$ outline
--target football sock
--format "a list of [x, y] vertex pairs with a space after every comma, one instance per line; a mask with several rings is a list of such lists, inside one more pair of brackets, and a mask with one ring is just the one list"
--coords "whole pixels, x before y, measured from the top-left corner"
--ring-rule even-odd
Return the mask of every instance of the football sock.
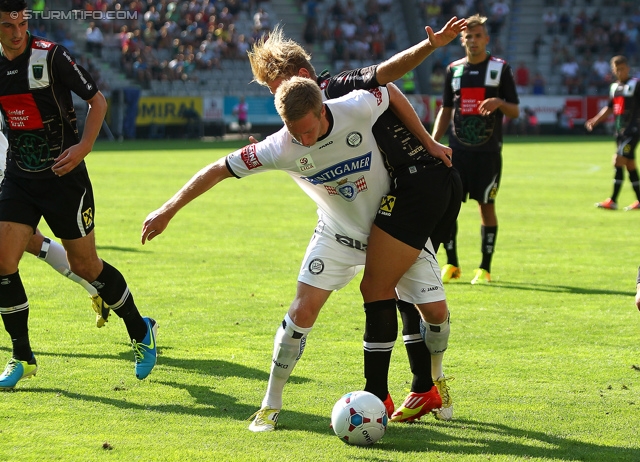
[[481, 226], [481, 243], [482, 261], [480, 267], [490, 273], [491, 271], [491, 263], [494, 250], [498, 226]]
[[431, 360], [429, 352], [423, 339], [420, 333], [420, 325], [421, 317], [415, 305], [401, 300], [397, 300], [397, 308], [400, 313], [403, 325], [402, 334], [405, 347], [408, 357], [411, 370], [413, 374], [413, 379], [410, 391], [418, 393], [428, 392], [434, 385], [431, 375]]
[[282, 396], [284, 387], [303, 352], [306, 344], [306, 339], [308, 334], [312, 328], [303, 328], [296, 326], [287, 313], [277, 331], [274, 340], [274, 348], [271, 369], [266, 393], [262, 403], [262, 407], [267, 406], [274, 409], [282, 409]]
[[629, 174], [629, 178], [630, 182], [638, 200], [640, 201], [640, 181], [639, 177], [638, 172], [637, 170], [632, 170], [628, 172]]
[[450, 331], [449, 315], [446, 321], [439, 325], [427, 323], [423, 320], [421, 320], [421, 333], [425, 343], [431, 355], [431, 374], [433, 379], [436, 379], [444, 375], [443, 370], [443, 355], [447, 348]]
[[97, 289], [98, 293], [104, 301], [124, 322], [131, 339], [141, 342], [147, 334], [148, 329], [147, 325], [137, 309], [132, 295], [122, 274], [116, 269], [103, 260], [103, 269], [96, 280], [90, 284]]
[[614, 184], [613, 191], [611, 197], [612, 201], [616, 202], [621, 189], [624, 177], [624, 172], [623, 167], [615, 167]]
[[60, 243], [53, 241], [49, 238], [45, 236], [39, 254], [37, 257], [47, 263], [53, 268], [64, 276], [79, 284], [92, 296], [97, 294], [97, 290], [88, 282], [70, 270], [66, 255], [66, 252], [64, 248]]
[[457, 252], [457, 245], [456, 241], [457, 229], [457, 221], [453, 227], [449, 241], [445, 242], [444, 247], [446, 251], [447, 257], [447, 263], [452, 265], [456, 267], [459, 267]]
[[28, 361], [33, 357], [28, 335], [28, 326], [29, 306], [25, 290], [18, 272], [5, 276], [0, 276], [0, 312], [4, 325], [5, 329], [9, 334], [12, 341], [13, 353], [13, 357], [19, 360]]
[[388, 393], [388, 375], [391, 355], [398, 332], [398, 325], [395, 299], [388, 299], [364, 303], [365, 319], [365, 330], [363, 339], [364, 359], [364, 373], [366, 382], [364, 390], [374, 394], [384, 402]]

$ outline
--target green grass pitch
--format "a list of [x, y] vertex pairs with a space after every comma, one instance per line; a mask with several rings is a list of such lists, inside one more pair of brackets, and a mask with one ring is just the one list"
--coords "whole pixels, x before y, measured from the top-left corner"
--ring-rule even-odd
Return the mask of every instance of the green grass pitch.
[[[30, 333], [40, 368], [37, 377], [20, 382], [15, 391], [0, 394], [0, 461], [19, 461], [627, 461], [640, 461], [640, 369], [639, 314], [634, 305], [636, 271], [640, 262], [640, 212], [598, 210], [593, 206], [612, 192], [614, 139], [593, 136], [569, 138], [506, 138], [503, 179], [497, 202], [499, 230], [490, 286], [470, 286], [469, 281], [480, 260], [479, 215], [475, 201], [463, 204], [459, 220], [459, 252], [463, 278], [446, 286], [451, 315], [452, 336], [444, 361], [456, 410], [453, 422], [438, 422], [429, 416], [414, 425], [390, 424], [384, 439], [367, 449], [342, 444], [329, 429], [331, 407], [341, 395], [363, 387], [362, 360], [363, 314], [357, 280], [331, 297], [309, 337], [306, 351], [286, 388], [278, 431], [256, 435], [247, 430], [249, 416], [259, 408], [266, 386], [275, 331], [293, 297], [299, 264], [316, 222], [315, 207], [285, 173], [269, 173], [242, 180], [228, 179], [180, 212], [164, 234], [142, 247], [139, 234], [145, 216], [176, 192], [197, 170], [239, 145], [185, 141], [101, 143], [87, 160], [96, 195], [96, 236], [100, 256], [123, 271], [141, 312], [158, 320], [159, 365], [145, 381], [135, 379], [133, 356], [122, 321], [114, 315], [103, 329], [96, 329], [87, 293], [29, 254], [24, 256], [20, 269], [31, 304]], [[411, 380], [401, 335], [393, 354], [389, 388], [397, 405], [403, 401]], [[622, 207], [636, 200], [626, 177], [619, 203]], [[2, 333], [0, 362], [10, 359], [9, 337]]]

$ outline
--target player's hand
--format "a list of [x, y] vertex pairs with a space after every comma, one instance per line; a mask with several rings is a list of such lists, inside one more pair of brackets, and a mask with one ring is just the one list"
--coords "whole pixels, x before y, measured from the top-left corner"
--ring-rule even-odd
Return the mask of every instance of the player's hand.
[[170, 218], [159, 209], [158, 209], [148, 215], [143, 224], [141, 235], [141, 242], [143, 246], [148, 239], [150, 241], [163, 232], [169, 224]]
[[433, 142], [426, 146], [428, 152], [431, 156], [436, 158], [440, 160], [448, 167], [452, 166], [451, 158], [452, 152], [451, 148], [433, 140]]
[[249, 138], [249, 140], [251, 144], [255, 144], [259, 142], [254, 136], [250, 135]]
[[65, 150], [61, 155], [54, 159], [55, 163], [51, 168], [56, 175], [60, 177], [70, 172], [78, 165], [79, 165], [89, 152], [77, 143]]
[[450, 43], [455, 38], [465, 29], [466, 29], [467, 23], [466, 19], [458, 19], [454, 16], [449, 20], [441, 30], [436, 33], [433, 30], [430, 26], [426, 26], [425, 30], [432, 46], [436, 48], [444, 46]]
[[585, 128], [590, 132], [593, 130], [595, 123], [590, 119], [585, 122]]
[[635, 299], [636, 308], [637, 307], [639, 311], [640, 309], [640, 284], [638, 284], [637, 287], [637, 291]]
[[483, 116], [488, 116], [495, 112], [500, 107], [503, 102], [503, 100], [499, 98], [488, 98], [481, 102], [479, 106], [479, 113]]

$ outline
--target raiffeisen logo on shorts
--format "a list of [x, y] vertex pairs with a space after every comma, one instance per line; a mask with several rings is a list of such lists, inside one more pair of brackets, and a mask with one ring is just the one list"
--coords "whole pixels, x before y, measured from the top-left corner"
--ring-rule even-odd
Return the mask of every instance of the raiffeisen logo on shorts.
[[[24, 12], [24, 18], [28, 20], [71, 20], [90, 21], [113, 20], [137, 20], [139, 15], [137, 11], [99, 11], [77, 10], [57, 10], [37, 11], [26, 9]], [[19, 13], [17, 12], [10, 12], [11, 19], [16, 19]]]

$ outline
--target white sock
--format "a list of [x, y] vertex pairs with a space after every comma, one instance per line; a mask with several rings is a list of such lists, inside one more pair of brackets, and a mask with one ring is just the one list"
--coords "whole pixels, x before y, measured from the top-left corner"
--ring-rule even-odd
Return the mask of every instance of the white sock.
[[427, 323], [423, 320], [421, 320], [420, 330], [426, 345], [431, 354], [431, 370], [432, 378], [435, 380], [443, 376], [443, 355], [448, 346], [448, 341], [450, 333], [450, 329], [449, 316], [446, 321], [439, 325]]
[[262, 403], [262, 407], [267, 406], [271, 408], [278, 409], [282, 409], [282, 398], [284, 387], [294, 368], [303, 353], [306, 343], [306, 339], [308, 334], [312, 328], [301, 328], [295, 325], [287, 313], [282, 324], [277, 331], [274, 340], [274, 347], [271, 370], [266, 394]]
[[84, 287], [87, 292], [92, 296], [97, 294], [97, 290], [85, 280], [74, 273], [70, 270], [66, 255], [66, 252], [64, 248], [61, 244], [46, 237], [45, 236], [38, 258], [43, 260], [62, 275]]

